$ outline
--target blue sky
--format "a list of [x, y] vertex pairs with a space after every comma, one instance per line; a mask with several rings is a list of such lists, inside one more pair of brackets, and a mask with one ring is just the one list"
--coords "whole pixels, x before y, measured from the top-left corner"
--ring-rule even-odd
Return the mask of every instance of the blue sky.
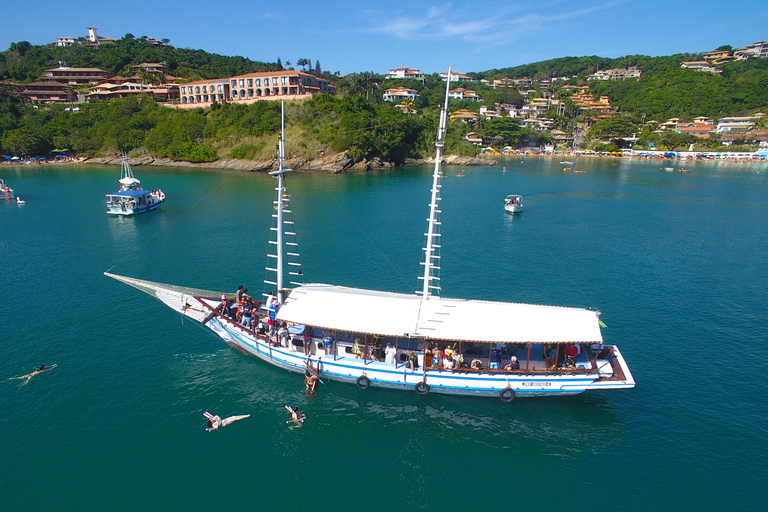
[[224, 55], [241, 55], [258, 61], [296, 61], [300, 58], [319, 60], [323, 71], [386, 73], [389, 69], [407, 65], [427, 73], [445, 71], [450, 64], [459, 72], [481, 71], [567, 56], [597, 55], [607, 57], [638, 54], [655, 56], [711, 50], [725, 43], [737, 47], [768, 38], [768, 7], [765, 1], [742, 0], [734, 3], [684, 0], [648, 1], [608, 0], [477, 1], [471, 0], [441, 4], [422, 0], [399, 2], [365, 2], [342, 0], [331, 2], [296, 0], [284, 2], [224, 2], [213, 0], [185, 0], [110, 2], [87, 0], [30, 0], [23, 2], [1, 1], [0, 49], [7, 49], [11, 42], [27, 40], [34, 44], [47, 44], [62, 36], [85, 36], [88, 26], [96, 26], [100, 36], [119, 38], [129, 33], [170, 40], [175, 47], [199, 49]]

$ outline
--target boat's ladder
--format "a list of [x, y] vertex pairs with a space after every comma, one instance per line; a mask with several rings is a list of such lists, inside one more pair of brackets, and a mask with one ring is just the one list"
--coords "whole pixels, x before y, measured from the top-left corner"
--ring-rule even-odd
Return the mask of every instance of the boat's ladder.
[[282, 127], [278, 142], [278, 170], [269, 173], [278, 179], [278, 185], [275, 189], [276, 193], [276, 198], [273, 202], [275, 213], [271, 214], [274, 221], [271, 230], [274, 237], [269, 238], [270, 250], [268, 254], [269, 262], [265, 270], [274, 275], [274, 280], [264, 279], [265, 286], [264, 297], [271, 295], [278, 297], [278, 303], [282, 304], [286, 289], [284, 275], [286, 269], [288, 274], [288, 287], [302, 285], [301, 276], [303, 276], [297, 239], [290, 204], [290, 196], [285, 185], [285, 174], [292, 170], [283, 168], [283, 162], [285, 158], [285, 128], [284, 105], [283, 101], [282, 118], [281, 123]]
[[440, 194], [442, 174], [441, 168], [442, 160], [442, 153], [444, 146], [444, 137], [446, 130], [451, 76], [452, 68], [449, 66], [444, 105], [441, 111], [437, 139], [435, 143], [436, 148], [435, 167], [433, 174], [433, 184], [431, 192], [430, 213], [427, 219], [428, 225], [425, 235], [424, 260], [421, 264], [424, 268], [423, 275], [418, 278], [423, 281], [423, 287], [421, 291], [416, 291], [425, 299], [432, 295], [439, 295], [441, 290], [440, 283], [440, 251], [441, 247], [440, 240], [441, 235], [440, 230], [441, 225], [440, 218], [441, 211], [440, 206], [441, 199]]
[[[272, 214], [273, 222], [269, 244], [268, 265], [265, 269], [273, 277], [264, 279], [265, 288], [264, 297], [274, 293], [278, 285], [278, 266], [282, 261], [285, 266], [280, 272], [287, 271], [289, 288], [303, 284], [303, 274], [297, 236], [292, 218], [292, 211], [290, 205], [291, 198], [285, 187], [276, 187], [280, 200], [273, 201], [276, 212]], [[278, 228], [278, 222], [282, 223], [280, 234]], [[278, 253], [283, 250], [282, 259]], [[277, 209], [281, 210], [279, 215]]]

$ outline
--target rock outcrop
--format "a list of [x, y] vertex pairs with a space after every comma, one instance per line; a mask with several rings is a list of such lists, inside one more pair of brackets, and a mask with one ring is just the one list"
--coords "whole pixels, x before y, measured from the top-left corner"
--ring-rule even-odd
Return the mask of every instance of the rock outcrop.
[[[369, 171], [373, 169], [392, 168], [394, 164], [376, 158], [355, 163], [344, 153], [331, 153], [315, 159], [292, 158], [284, 161], [284, 168], [313, 172], [332, 173]], [[277, 168], [277, 160], [262, 161], [233, 159], [220, 159], [212, 162], [196, 163], [177, 161], [166, 158], [156, 158], [146, 155], [128, 159], [132, 166], [156, 166], [213, 169], [227, 169], [254, 172], [267, 172]], [[446, 155], [443, 160], [446, 165], [497, 165], [497, 161], [480, 157], [465, 157], [454, 155]], [[119, 157], [96, 157], [84, 160], [84, 163], [119, 166], [123, 160]], [[406, 159], [405, 165], [419, 165], [434, 164], [434, 157], [423, 159]]]

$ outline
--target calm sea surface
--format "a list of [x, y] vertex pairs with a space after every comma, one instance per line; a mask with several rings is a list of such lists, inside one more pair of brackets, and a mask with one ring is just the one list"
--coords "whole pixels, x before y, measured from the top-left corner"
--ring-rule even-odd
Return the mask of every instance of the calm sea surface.
[[[768, 164], [687, 163], [692, 174], [667, 173], [659, 163], [580, 159], [567, 174], [555, 160], [503, 160], [507, 168], [466, 168], [466, 178], [454, 177], [460, 168], [447, 167], [442, 192], [443, 296], [600, 308], [607, 342], [619, 345], [638, 383], [635, 389], [558, 398], [520, 399], [508, 405], [496, 399], [475, 399], [367, 389], [331, 382], [314, 399], [303, 396], [303, 378], [240, 354], [211, 333], [145, 294], [103, 276], [104, 271], [184, 286], [234, 292], [240, 283], [259, 294], [263, 289], [275, 180], [263, 174], [136, 168], [145, 186], [163, 189], [169, 200], [159, 211], [133, 218], [107, 217], [104, 194], [116, 190], [119, 169], [89, 167], [0, 167], [0, 175], [27, 204], [0, 203], [0, 406], [0, 510], [256, 510], [469, 510], [489, 507], [528, 510], [765, 510], [768, 397]], [[431, 167], [335, 176], [294, 173], [288, 181], [306, 280], [408, 293], [417, 287], [428, 208]], [[251, 413], [251, 417], [210, 434], [204, 430], [204, 410], [223, 416]], [[309, 416], [303, 428], [287, 429], [284, 404], [298, 405]], [[522, 193], [526, 210], [513, 217], [502, 210], [505, 195]], [[21, 386], [14, 377], [55, 362], [59, 366]]]

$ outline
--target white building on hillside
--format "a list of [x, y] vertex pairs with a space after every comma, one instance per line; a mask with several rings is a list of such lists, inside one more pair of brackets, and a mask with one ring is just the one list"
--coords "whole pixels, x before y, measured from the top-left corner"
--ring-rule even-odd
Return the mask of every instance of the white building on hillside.
[[[463, 73], [460, 73], [455, 71], [451, 71], [450, 82], [466, 82], [475, 81], [471, 77]], [[447, 71], [440, 74], [442, 80], [447, 82], [448, 78], [448, 73]]]
[[750, 58], [768, 58], [768, 44], [764, 41], [758, 41], [756, 42], [734, 51], [734, 57], [738, 60], [742, 60]]
[[404, 67], [399, 67], [401, 68], [391, 69], [385, 76], [386, 79], [421, 79], [425, 76], [419, 72], [421, 70]]
[[383, 95], [384, 101], [401, 101], [407, 98], [414, 99], [418, 97], [418, 94], [416, 90], [411, 89], [403, 87], [394, 88], [386, 89]]

